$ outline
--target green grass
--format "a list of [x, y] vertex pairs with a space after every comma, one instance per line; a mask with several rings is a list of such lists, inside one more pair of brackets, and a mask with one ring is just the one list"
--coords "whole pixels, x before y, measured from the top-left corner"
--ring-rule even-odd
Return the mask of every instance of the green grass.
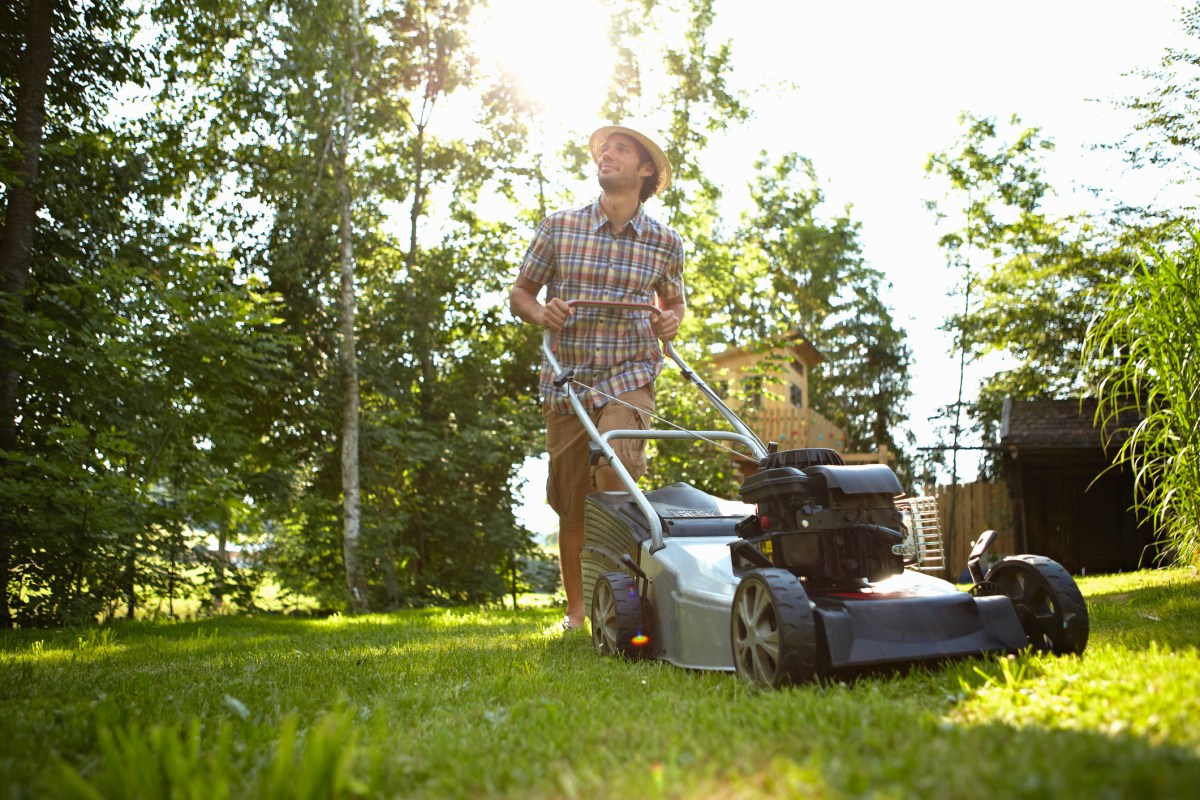
[[1088, 797], [1193, 797], [1200, 782], [1200, 656], [1200, 581], [1192, 571], [1169, 570], [1079, 579], [1093, 620], [1091, 642], [1083, 658], [1021, 657], [957, 662], [942, 668], [771, 691], [756, 690], [728, 674], [691, 672], [656, 662], [633, 663], [596, 657], [586, 635], [546, 635], [558, 614], [551, 608], [511, 611], [435, 610], [319, 620], [263, 616], [157, 624], [122, 622], [81, 630], [0, 633], [0, 797], [705, 797]]

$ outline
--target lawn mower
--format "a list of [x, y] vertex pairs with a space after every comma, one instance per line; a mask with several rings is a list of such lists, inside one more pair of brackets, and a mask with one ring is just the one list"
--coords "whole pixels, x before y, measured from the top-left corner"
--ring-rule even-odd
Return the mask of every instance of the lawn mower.
[[[605, 656], [660, 659], [687, 669], [731, 671], [753, 683], [772, 688], [844, 672], [882, 669], [991, 653], [1014, 653], [1027, 648], [1057, 654], [1082, 654], [1088, 638], [1088, 610], [1074, 579], [1059, 564], [1040, 555], [1005, 557], [985, 571], [986, 555], [997, 534], [987, 530], [975, 542], [967, 564], [972, 583], [966, 591], [929, 573], [943, 568], [935, 499], [906, 497], [894, 472], [885, 464], [847, 465], [835, 450], [819, 448], [784, 450], [763, 443], [665, 341], [662, 352], [723, 417], [730, 429], [699, 431], [665, 429], [597, 431], [576, 393], [573, 370], [560, 367], [549, 331], [542, 346], [555, 378], [589, 435], [593, 461], [604, 457], [620, 478], [626, 491], [594, 492], [586, 499], [584, 544], [581, 555], [587, 611], [595, 650]], [[743, 447], [758, 469], [741, 484], [738, 501], [718, 498], [683, 482], [644, 492], [614, 454], [609, 441], [620, 438], [672, 440], [689, 439]], [[611, 306], [625, 313], [658, 314], [654, 305], [604, 301], [572, 301], [571, 306]]]

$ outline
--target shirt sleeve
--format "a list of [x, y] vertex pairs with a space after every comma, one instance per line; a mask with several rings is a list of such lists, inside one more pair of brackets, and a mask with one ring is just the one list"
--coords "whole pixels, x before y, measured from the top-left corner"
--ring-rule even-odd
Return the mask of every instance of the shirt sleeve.
[[683, 274], [685, 259], [682, 241], [677, 234], [673, 234], [673, 243], [663, 275], [654, 288], [657, 295], [663, 302], [685, 302], [686, 293]]
[[557, 271], [557, 258], [551, 218], [546, 218], [539, 225], [525, 256], [519, 274], [538, 284], [543, 286], [549, 283]]

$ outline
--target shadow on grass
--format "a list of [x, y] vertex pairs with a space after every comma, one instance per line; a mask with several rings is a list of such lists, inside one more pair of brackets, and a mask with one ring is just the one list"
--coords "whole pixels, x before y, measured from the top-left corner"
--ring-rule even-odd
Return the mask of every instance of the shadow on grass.
[[225, 654], [242, 650], [260, 650], [265, 647], [293, 648], [297, 643], [337, 644], [344, 647], [383, 642], [400, 644], [500, 635], [514, 635], [543, 626], [553, 613], [543, 610], [510, 612], [452, 609], [418, 609], [354, 617], [337, 615], [322, 618], [263, 615], [222, 616], [199, 620], [162, 623], [119, 620], [93, 627], [0, 631], [0, 654], [58, 650], [71, 652], [95, 650], [116, 646], [125, 651], [172, 646], [191, 651], [215, 650]]

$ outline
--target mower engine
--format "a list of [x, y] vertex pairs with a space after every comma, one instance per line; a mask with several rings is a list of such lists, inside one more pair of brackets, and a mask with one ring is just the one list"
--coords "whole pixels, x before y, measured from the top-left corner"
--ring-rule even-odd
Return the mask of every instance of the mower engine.
[[739, 522], [735, 530], [746, 544], [756, 547], [762, 558], [754, 557], [750, 561], [786, 569], [814, 588], [854, 588], [904, 572], [905, 525], [895, 498], [904, 492], [892, 469], [882, 464], [846, 466], [834, 450], [808, 449], [774, 453], [764, 459], [759, 472], [746, 479], [739, 492], [743, 500], [756, 505], [756, 513]]

